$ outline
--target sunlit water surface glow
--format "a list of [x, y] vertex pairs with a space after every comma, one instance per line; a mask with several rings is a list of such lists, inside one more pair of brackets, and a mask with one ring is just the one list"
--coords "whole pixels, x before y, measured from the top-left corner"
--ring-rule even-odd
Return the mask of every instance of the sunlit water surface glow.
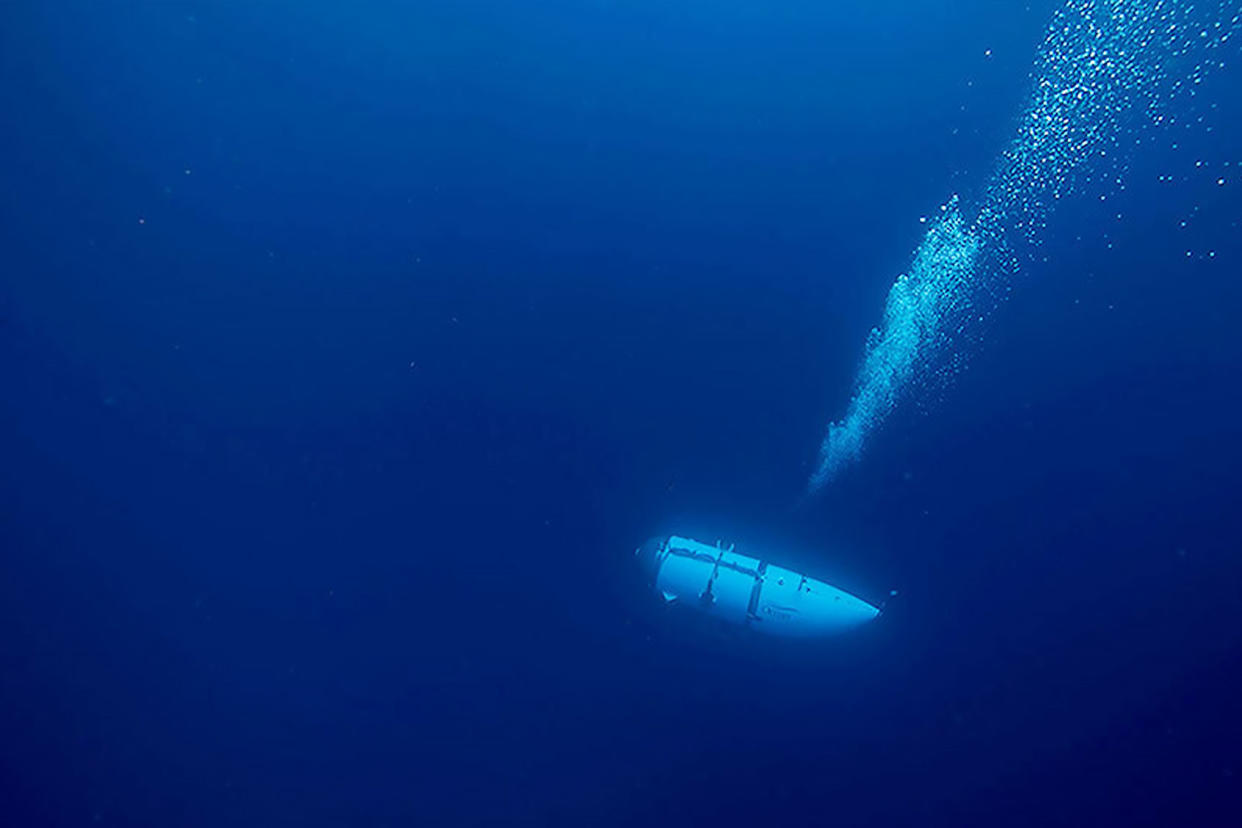
[[1235, 45], [1241, 17], [1238, 1], [1195, 4], [1161, 0], [1073, 0], [1055, 14], [1032, 70], [1033, 88], [1011, 144], [1002, 153], [972, 220], [967, 220], [956, 195], [942, 206], [914, 255], [908, 271], [897, 278], [888, 295], [881, 325], [871, 330], [845, 417], [827, 427], [816, 468], [808, 482], [808, 494], [814, 494], [860, 457], [870, 437], [904, 398], [930, 386], [940, 387], [959, 370], [980, 327], [1004, 297], [1012, 277], [1039, 244], [1049, 210], [1060, 199], [1091, 184], [1123, 189], [1125, 147], [1134, 145], [1136, 127], [1174, 125], [1211, 71], [1224, 67], [1225, 47]]

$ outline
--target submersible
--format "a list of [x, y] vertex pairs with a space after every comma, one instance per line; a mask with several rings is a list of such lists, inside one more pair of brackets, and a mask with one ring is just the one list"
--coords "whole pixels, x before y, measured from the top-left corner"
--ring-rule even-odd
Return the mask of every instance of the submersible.
[[768, 634], [790, 637], [808, 637], [834, 634], [870, 621], [880, 613], [879, 609], [857, 597], [826, 583], [760, 559], [736, 554], [733, 545], [712, 545], [674, 535], [649, 539], [634, 552], [657, 593], [668, 603], [682, 604], [735, 625], [749, 627]]

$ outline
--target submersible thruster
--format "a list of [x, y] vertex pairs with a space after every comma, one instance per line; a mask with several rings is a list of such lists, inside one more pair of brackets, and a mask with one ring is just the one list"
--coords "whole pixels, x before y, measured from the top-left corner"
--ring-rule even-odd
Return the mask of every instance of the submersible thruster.
[[634, 551], [655, 590], [666, 602], [686, 605], [731, 624], [749, 627], [765, 633], [786, 637], [830, 635], [873, 620], [880, 610], [857, 597], [826, 583], [759, 559], [736, 554], [733, 545], [711, 545], [675, 535], [649, 539]]

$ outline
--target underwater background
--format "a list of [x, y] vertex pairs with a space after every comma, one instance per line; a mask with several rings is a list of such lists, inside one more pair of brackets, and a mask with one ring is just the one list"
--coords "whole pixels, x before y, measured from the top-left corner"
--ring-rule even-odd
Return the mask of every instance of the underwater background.
[[[1235, 825], [1242, 802], [1242, 335], [1242, 54], [1238, 2], [730, 0], [103, 2], [17, 2], [0, 7], [0, 240], [0, 377], [0, 821], [19, 826], [772, 825]], [[1156, 78], [1125, 73], [1117, 93], [1161, 98], [1108, 120], [1106, 164], [1091, 145], [1033, 238], [1009, 244], [999, 271], [954, 277], [987, 294], [968, 336], [924, 351], [848, 465], [806, 494], [825, 432], [868, 385], [867, 343], [942, 205], [988, 205], [1000, 159], [1031, 110], [1050, 31], [1076, 15], [1176, 30], [1177, 49], [1142, 40]], [[701, 626], [660, 606], [632, 560], [639, 542], [668, 531], [738, 543], [886, 606], [876, 622], [836, 639], [784, 642]]]

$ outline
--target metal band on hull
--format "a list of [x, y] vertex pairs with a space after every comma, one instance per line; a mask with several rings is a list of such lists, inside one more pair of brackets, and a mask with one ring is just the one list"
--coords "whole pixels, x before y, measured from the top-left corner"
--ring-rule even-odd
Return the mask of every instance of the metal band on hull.
[[651, 540], [636, 551], [651, 574], [657, 592], [667, 601], [685, 604], [734, 624], [751, 627], [766, 633], [784, 636], [814, 636], [843, 631], [875, 618], [880, 611], [861, 599], [823, 582], [761, 560], [737, 554], [732, 546], [710, 545], [679, 536]]

